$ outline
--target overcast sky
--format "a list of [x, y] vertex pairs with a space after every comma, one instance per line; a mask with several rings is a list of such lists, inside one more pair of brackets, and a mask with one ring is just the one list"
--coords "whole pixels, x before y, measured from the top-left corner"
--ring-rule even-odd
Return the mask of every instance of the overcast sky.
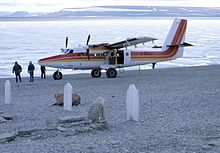
[[64, 8], [84, 7], [106, 5], [127, 5], [154, 6], [184, 6], [205, 7], [220, 7], [220, 0], [0, 0], [0, 11], [8, 11], [12, 12], [17, 11], [41, 12], [51, 12], [58, 11]]

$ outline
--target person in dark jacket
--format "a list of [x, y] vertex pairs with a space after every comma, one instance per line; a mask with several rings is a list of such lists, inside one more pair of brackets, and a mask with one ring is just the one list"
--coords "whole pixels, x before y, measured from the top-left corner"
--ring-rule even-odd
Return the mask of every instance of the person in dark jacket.
[[22, 72], [22, 68], [18, 63], [17, 61], [16, 61], [13, 67], [12, 73], [15, 73], [16, 79], [16, 84], [18, 81], [18, 77], [20, 82], [21, 82], [21, 77], [20, 73]]
[[157, 63], [152, 63], [152, 69], [154, 69], [156, 64]]
[[32, 65], [32, 61], [30, 61], [28, 67], [28, 72], [30, 75], [30, 82], [34, 82], [34, 73], [35, 67], [33, 63]]
[[45, 66], [42, 66], [41, 64], [41, 79], [44, 79], [42, 78], [46, 79], [46, 70]]

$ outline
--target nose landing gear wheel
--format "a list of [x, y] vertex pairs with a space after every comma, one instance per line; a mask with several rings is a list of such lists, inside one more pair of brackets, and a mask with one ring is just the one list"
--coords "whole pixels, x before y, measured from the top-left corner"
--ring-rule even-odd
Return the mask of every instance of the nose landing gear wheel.
[[91, 76], [94, 78], [98, 78], [101, 77], [101, 70], [99, 69], [93, 69], [91, 72]]
[[106, 76], [109, 78], [115, 78], [117, 75], [117, 71], [113, 68], [109, 68], [106, 72]]
[[63, 76], [61, 72], [59, 71], [55, 71], [57, 72], [54, 72], [53, 76], [54, 80], [61, 80]]

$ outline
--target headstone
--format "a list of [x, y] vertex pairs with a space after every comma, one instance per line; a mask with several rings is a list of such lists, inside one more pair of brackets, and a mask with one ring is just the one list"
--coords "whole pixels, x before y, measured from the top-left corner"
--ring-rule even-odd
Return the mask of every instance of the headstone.
[[139, 121], [139, 93], [134, 84], [132, 84], [129, 87], [129, 88], [127, 91], [126, 108], [127, 110], [127, 120], [138, 121]]
[[71, 111], [72, 109], [72, 87], [70, 83], [67, 83], [64, 87], [64, 110], [66, 110]]
[[11, 102], [11, 85], [9, 80], [6, 80], [5, 85], [5, 104], [10, 104]]
[[87, 118], [91, 120], [93, 121], [91, 122], [101, 122], [105, 120], [106, 109], [105, 106], [105, 102], [104, 98], [100, 97], [98, 97], [94, 102], [90, 108], [88, 112], [88, 114]]

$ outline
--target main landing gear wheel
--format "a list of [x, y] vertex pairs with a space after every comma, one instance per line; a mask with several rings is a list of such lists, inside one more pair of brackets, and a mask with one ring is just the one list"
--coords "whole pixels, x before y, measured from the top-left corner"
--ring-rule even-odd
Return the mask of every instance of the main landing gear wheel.
[[101, 77], [101, 70], [99, 69], [93, 69], [91, 72], [91, 76], [94, 78], [98, 78]]
[[109, 78], [115, 78], [117, 75], [117, 71], [113, 68], [109, 68], [106, 72], [106, 76]]
[[54, 80], [61, 80], [63, 76], [61, 72], [59, 71], [55, 71], [57, 72], [54, 72], [53, 76]]

